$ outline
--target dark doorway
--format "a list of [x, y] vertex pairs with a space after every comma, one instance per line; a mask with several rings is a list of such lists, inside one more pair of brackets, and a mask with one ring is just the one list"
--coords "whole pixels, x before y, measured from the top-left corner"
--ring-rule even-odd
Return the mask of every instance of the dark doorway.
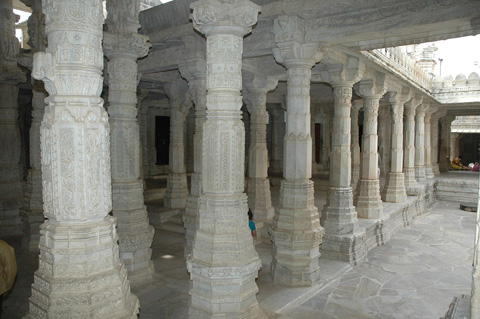
[[156, 165], [169, 165], [169, 155], [170, 133], [170, 117], [164, 116], [156, 116], [155, 121], [155, 136], [156, 158]]
[[321, 137], [321, 124], [319, 123], [315, 123], [315, 161], [316, 163], [320, 163], [320, 157], [321, 149], [323, 146], [323, 141]]

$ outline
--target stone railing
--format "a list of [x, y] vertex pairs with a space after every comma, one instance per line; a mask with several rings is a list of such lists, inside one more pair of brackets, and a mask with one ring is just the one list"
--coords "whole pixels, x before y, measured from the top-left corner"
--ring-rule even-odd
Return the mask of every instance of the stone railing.
[[363, 55], [397, 75], [406, 80], [411, 82], [425, 90], [431, 93], [433, 79], [433, 75], [418, 65], [418, 61], [405, 52], [402, 47], [394, 47], [388, 48], [376, 49], [368, 51], [362, 51]]
[[439, 102], [451, 104], [452, 103], [465, 103], [480, 102], [480, 77], [477, 73], [473, 72], [467, 78], [464, 74], [460, 74], [455, 77], [455, 79], [450, 75], [443, 77], [438, 76], [434, 78], [432, 92], [434, 96]]

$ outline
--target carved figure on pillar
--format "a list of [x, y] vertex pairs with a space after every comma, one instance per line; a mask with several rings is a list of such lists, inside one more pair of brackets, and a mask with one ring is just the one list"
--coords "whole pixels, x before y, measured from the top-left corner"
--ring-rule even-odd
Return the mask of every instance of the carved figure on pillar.
[[283, 175], [284, 179], [281, 184], [279, 205], [275, 212], [273, 227], [273, 239], [271, 272], [275, 282], [290, 286], [311, 285], [320, 279], [320, 269], [318, 264], [319, 252], [319, 245], [322, 241], [324, 230], [320, 225], [318, 209], [314, 204], [314, 186], [311, 180], [312, 150], [310, 131], [310, 91], [311, 69], [323, 56], [326, 50], [317, 43], [311, 43], [305, 42], [305, 21], [297, 16], [279, 16], [274, 23], [275, 40], [277, 46], [274, 50], [274, 56], [276, 60], [287, 68], [287, 119], [284, 149], [284, 164]]
[[194, 151], [194, 171], [191, 177], [191, 190], [187, 200], [185, 211], [183, 218], [184, 226], [186, 230], [185, 237], [186, 239], [184, 251], [185, 260], [191, 259], [192, 245], [196, 230], [198, 227], [198, 213], [200, 201], [200, 196], [202, 193], [202, 168], [203, 128], [206, 118], [206, 52], [206, 45], [204, 39], [198, 36], [191, 36], [183, 38], [187, 52], [193, 52], [198, 56], [189, 58], [180, 67], [180, 73], [188, 82], [189, 90], [195, 109], [195, 132], [193, 137]]
[[187, 267], [192, 280], [190, 292], [189, 311], [189, 318], [257, 318], [259, 310], [255, 295], [258, 289], [254, 281], [261, 263], [253, 245], [253, 240], [248, 227], [247, 210], [247, 198], [244, 192], [244, 172], [245, 132], [241, 117], [242, 98], [240, 92], [242, 85], [242, 68], [243, 36], [251, 31], [251, 26], [255, 24], [260, 7], [247, 0], [226, 1], [212, 0], [201, 0], [191, 4], [193, 27], [207, 37], [206, 61], [207, 65], [207, 77], [206, 81], [207, 95], [207, 111], [203, 134], [202, 165], [202, 192], [200, 196], [198, 215], [198, 228], [195, 233], [191, 257], [187, 261]]
[[169, 98], [170, 106], [170, 133], [169, 156], [169, 173], [167, 181], [167, 185], [164, 198], [164, 206], [170, 208], [185, 208], [188, 195], [187, 179], [185, 163], [184, 130], [184, 123], [189, 110], [192, 105], [187, 82], [183, 79], [179, 78], [174, 82], [167, 84], [164, 89]]
[[358, 94], [364, 98], [364, 119], [361, 158], [361, 175], [355, 200], [358, 216], [362, 218], [377, 219], [382, 218], [383, 212], [383, 208], [380, 193], [380, 185], [378, 177], [378, 135], [377, 130], [379, 101], [386, 92], [385, 74], [376, 71], [374, 78], [361, 80], [356, 89]]
[[366, 257], [366, 250], [364, 246], [355, 243], [361, 235], [358, 231], [357, 213], [353, 203], [353, 194], [351, 186], [351, 107], [352, 91], [354, 83], [360, 80], [364, 73], [365, 67], [359, 60], [353, 57], [348, 57], [348, 62], [344, 64], [329, 65], [326, 73], [321, 75], [326, 81], [332, 84], [334, 92], [334, 112], [332, 130], [332, 146], [330, 172], [330, 186], [327, 201], [322, 213], [323, 225], [325, 229], [325, 235], [322, 246], [322, 251], [327, 257], [346, 261], [355, 264]]
[[391, 105], [391, 120], [392, 124], [391, 135], [391, 157], [390, 170], [387, 175], [386, 183], [382, 193], [382, 198], [385, 202], [402, 203], [406, 201], [407, 197], [405, 186], [405, 180], [403, 170], [403, 161], [404, 157], [403, 150], [403, 121], [404, 105], [410, 98], [410, 89], [405, 87], [401, 92], [389, 92], [387, 97], [388, 101]]
[[253, 210], [255, 222], [269, 221], [273, 218], [274, 210], [271, 203], [270, 183], [268, 177], [268, 154], [266, 136], [266, 107], [267, 93], [275, 88], [279, 82], [277, 80], [256, 75], [251, 79], [249, 78], [244, 81], [247, 91], [244, 98], [250, 114], [250, 142], [248, 154], [249, 156], [248, 171], [247, 192], [249, 208]]
[[415, 158], [414, 162], [415, 172], [415, 177], [417, 181], [422, 183], [426, 181], [425, 170], [425, 118], [426, 112], [429, 107], [429, 103], [423, 103], [416, 109], [415, 122]]
[[18, 17], [13, 13], [12, 0], [4, 0], [0, 2], [0, 9], [2, 20], [0, 23], [0, 41], [1, 45], [0, 54], [0, 98], [2, 102], [0, 105], [0, 128], [2, 132], [0, 136], [0, 205], [2, 208], [2, 214], [0, 218], [0, 232], [3, 236], [20, 235], [22, 222], [19, 213], [23, 198], [22, 181], [22, 171], [20, 163], [21, 151], [21, 139], [18, 118], [18, 84], [26, 81], [26, 77], [17, 66], [17, 56], [19, 52], [20, 45], [15, 35], [15, 23]]
[[416, 108], [421, 104], [423, 99], [420, 94], [415, 94], [415, 96], [404, 104], [404, 110], [404, 172], [405, 184], [407, 195], [414, 196], [412, 195], [417, 195], [418, 187], [415, 175], [414, 161], [415, 155], [415, 116]]
[[108, 30], [104, 35], [103, 43], [108, 62], [108, 112], [110, 116], [112, 166], [112, 186], [113, 216], [117, 217], [120, 251], [120, 257], [124, 262], [128, 272], [128, 277], [132, 285], [138, 285], [150, 279], [154, 271], [151, 247], [155, 230], [149, 223], [148, 214], [144, 205], [143, 182], [140, 178], [140, 131], [137, 116], [137, 64], [136, 60], [147, 55], [150, 45], [146, 36], [136, 33], [139, 27], [138, 16], [140, 1], [128, 2], [128, 6], [120, 1], [106, 0], [108, 15], [106, 22]]
[[99, 95], [102, 90], [102, 70], [103, 66], [102, 37], [103, 14], [101, 1], [44, 0], [43, 11], [46, 16], [47, 52], [35, 53], [32, 77], [43, 81], [49, 95], [41, 128], [42, 175], [45, 222], [41, 227], [39, 268], [35, 273], [27, 318], [72, 318], [80, 315], [84, 317], [97, 317], [102, 314], [117, 318], [137, 318], [139, 308], [138, 299], [131, 293], [126, 271], [119, 257], [115, 219], [108, 214], [112, 208], [109, 132], [108, 116], [103, 107], [103, 102]]

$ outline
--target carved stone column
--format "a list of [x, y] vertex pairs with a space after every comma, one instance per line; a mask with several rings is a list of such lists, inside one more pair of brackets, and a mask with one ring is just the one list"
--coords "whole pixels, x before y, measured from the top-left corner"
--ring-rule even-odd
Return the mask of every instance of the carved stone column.
[[187, 179], [185, 163], [184, 130], [184, 123], [189, 109], [191, 105], [190, 95], [186, 81], [182, 79], [179, 79], [174, 82], [166, 85], [165, 90], [170, 102], [170, 133], [169, 156], [169, 171], [164, 199], [164, 206], [170, 208], [185, 208], [188, 195]]
[[432, 134], [431, 138], [432, 144], [431, 143], [432, 151], [432, 170], [435, 176], [437, 176], [440, 174], [439, 165], [439, 142], [440, 144], [439, 137], [439, 121], [442, 116], [446, 113], [444, 110], [443, 112], [439, 112], [435, 113], [432, 115], [431, 126], [431, 134]]
[[358, 261], [355, 256], [364, 256], [366, 252], [359, 252], [363, 247], [355, 245], [353, 236], [358, 228], [357, 212], [353, 204], [353, 194], [351, 186], [351, 104], [353, 84], [362, 78], [365, 68], [357, 59], [350, 56], [348, 64], [328, 65], [328, 74], [321, 76], [333, 86], [334, 104], [334, 113], [332, 126], [332, 145], [330, 171], [329, 191], [327, 201], [322, 213], [323, 224], [325, 231], [325, 238], [323, 239], [322, 250], [328, 257], [355, 263]]
[[257, 318], [259, 310], [255, 295], [258, 289], [254, 281], [261, 263], [253, 245], [253, 240], [248, 227], [247, 207], [247, 198], [244, 192], [244, 145], [245, 133], [240, 111], [242, 104], [242, 97], [240, 93], [242, 86], [242, 65], [243, 37], [256, 22], [260, 7], [246, 0], [229, 1], [201, 0], [191, 4], [194, 28], [205, 35], [207, 39], [206, 59], [207, 63], [207, 78], [206, 82], [207, 94], [207, 112], [203, 135], [202, 164], [202, 183], [203, 191], [200, 196], [198, 216], [198, 228], [195, 234], [191, 258], [186, 262], [192, 281], [190, 292], [189, 318]]
[[32, 77], [44, 81], [46, 90], [50, 94], [41, 127], [41, 142], [44, 213], [47, 220], [41, 227], [39, 268], [35, 273], [27, 318], [72, 318], [80, 316], [91, 318], [100, 316], [137, 319], [139, 303], [137, 298], [131, 293], [126, 271], [119, 257], [115, 219], [108, 214], [112, 208], [109, 132], [108, 116], [103, 107], [103, 101], [99, 96], [102, 90], [102, 69], [103, 65], [102, 38], [103, 13], [101, 1], [44, 0], [43, 11], [46, 16], [47, 52], [35, 53]]
[[[46, 93], [44, 87], [43, 82], [31, 78], [32, 90], [32, 124], [30, 130], [30, 163], [31, 167], [28, 171], [27, 176], [27, 181], [24, 193], [24, 202], [20, 214], [22, 218], [23, 226], [22, 247], [29, 251], [38, 251], [40, 232], [40, 225], [44, 222], [42, 192], [41, 160], [40, 143], [40, 126], [44, 111]], [[44, 31], [45, 33], [44, 17], [42, 10], [41, 0], [28, 1], [24, 0], [24, 3], [32, 8], [32, 14], [28, 21], [29, 44], [32, 53], [45, 50]]]
[[0, 136], [0, 209], [1, 213], [0, 222], [0, 235], [5, 236], [18, 235], [22, 234], [21, 227], [22, 223], [19, 214], [19, 210], [22, 205], [23, 196], [22, 181], [22, 171], [20, 162], [21, 152], [21, 139], [18, 118], [18, 84], [26, 81], [25, 75], [20, 70], [17, 66], [17, 56], [20, 46], [15, 34], [15, 28], [16, 16], [13, 12], [12, 4], [12, 0], [5, 0], [0, 2], [0, 10], [2, 18], [0, 25], [0, 101], [0, 129], [2, 133]]
[[430, 106], [425, 116], [425, 176], [429, 179], [434, 178], [434, 175], [432, 167], [432, 158], [431, 135], [431, 127], [432, 115], [437, 109], [436, 107]]
[[428, 108], [430, 104], [423, 103], [416, 109], [415, 122], [415, 159], [414, 163], [415, 167], [415, 177], [417, 181], [422, 183], [426, 181], [425, 170], [425, 115]]
[[364, 218], [375, 219], [382, 218], [383, 212], [382, 201], [380, 195], [380, 185], [378, 177], [378, 146], [377, 123], [379, 103], [380, 99], [386, 91], [384, 74], [377, 73], [375, 79], [365, 79], [360, 82], [357, 88], [358, 94], [364, 98], [364, 115], [362, 145], [361, 156], [361, 178], [358, 184], [358, 188], [355, 200], [358, 217]]
[[451, 128], [451, 124], [455, 117], [453, 116], [445, 116], [440, 119], [441, 127], [441, 139], [440, 143], [441, 143], [439, 163], [439, 168], [440, 172], [448, 172], [449, 168], [451, 167], [451, 163], [452, 159], [450, 155], [450, 146]]
[[422, 102], [422, 98], [417, 93], [414, 98], [405, 103], [404, 108], [404, 172], [405, 184], [407, 195], [414, 196], [412, 195], [417, 195], [418, 187], [417, 181], [415, 177], [414, 159], [415, 157], [415, 112], [418, 105]]
[[137, 33], [138, 25], [139, 0], [129, 2], [129, 6], [122, 6], [120, 1], [107, 0], [108, 17], [106, 22], [108, 30], [104, 35], [103, 43], [108, 62], [109, 87], [108, 96], [108, 112], [110, 116], [111, 137], [110, 135], [113, 215], [117, 219], [120, 250], [120, 257], [123, 261], [128, 272], [128, 277], [133, 286], [151, 279], [154, 270], [153, 261], [151, 261], [151, 246], [154, 234], [154, 228], [149, 223], [148, 214], [144, 204], [143, 183], [140, 179], [140, 132], [137, 117], [137, 59], [147, 55], [149, 48], [148, 37]]
[[187, 60], [184, 64], [180, 66], [180, 73], [188, 82], [189, 89], [195, 108], [195, 132], [193, 136], [194, 156], [194, 171], [191, 177], [191, 190], [187, 200], [185, 211], [183, 218], [184, 226], [186, 230], [185, 237], [186, 239], [184, 251], [184, 255], [187, 261], [192, 253], [192, 246], [198, 224], [198, 212], [200, 204], [200, 196], [202, 193], [202, 167], [203, 133], [203, 128], [206, 118], [206, 71], [205, 48], [205, 41], [201, 38], [196, 36], [183, 39], [186, 47], [189, 52], [196, 52], [200, 56]]
[[333, 105], [324, 106], [323, 110], [325, 117], [325, 123], [323, 133], [324, 131], [323, 138], [323, 147], [321, 159], [323, 169], [327, 171], [330, 167], [331, 141], [332, 130], [332, 126], [334, 111]]
[[248, 204], [254, 214], [255, 221], [266, 221], [273, 219], [274, 209], [271, 204], [270, 184], [267, 173], [268, 167], [268, 154], [266, 136], [266, 107], [267, 93], [272, 90], [277, 86], [278, 81], [270, 78], [263, 77], [256, 75], [253, 79], [245, 81], [245, 86], [247, 89], [244, 99], [246, 102], [250, 115], [250, 142], [248, 154], [249, 155], [247, 188]]
[[392, 121], [391, 136], [391, 155], [390, 170], [387, 175], [386, 183], [382, 193], [382, 200], [386, 202], [399, 203], [403, 203], [406, 201], [407, 197], [405, 186], [405, 180], [403, 170], [403, 122], [404, 104], [410, 97], [409, 92], [402, 93], [400, 92], [388, 92], [388, 100], [391, 105], [391, 117]]
[[322, 241], [324, 230], [320, 225], [318, 211], [314, 204], [314, 186], [311, 180], [312, 149], [310, 131], [310, 91], [311, 69], [322, 57], [324, 52], [318, 43], [304, 43], [304, 36], [305, 22], [299, 17], [280, 16], [275, 20], [274, 25], [275, 38], [277, 46], [274, 50], [275, 59], [287, 68], [287, 119], [284, 149], [284, 166], [283, 175], [284, 179], [281, 184], [279, 205], [275, 213], [273, 227], [273, 239], [271, 272], [275, 282], [291, 286], [310, 285], [320, 279], [320, 269], [318, 264], [319, 252], [319, 245]]
[[363, 100], [359, 99], [352, 102], [351, 115], [351, 147], [352, 169], [352, 190], [355, 192], [357, 188], [359, 177], [360, 179], [360, 168], [361, 162], [360, 155], [359, 132], [359, 111], [363, 106]]
[[281, 108], [276, 109], [270, 111], [272, 123], [272, 155], [270, 167], [269, 166], [270, 173], [275, 175], [283, 173], [283, 151], [285, 131], [285, 110]]

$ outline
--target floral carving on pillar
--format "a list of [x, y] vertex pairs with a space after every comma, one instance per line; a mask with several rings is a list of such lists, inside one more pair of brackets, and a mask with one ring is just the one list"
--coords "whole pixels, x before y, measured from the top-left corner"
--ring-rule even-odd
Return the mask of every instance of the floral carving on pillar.
[[207, 110], [203, 133], [202, 166], [202, 192], [200, 196], [198, 215], [198, 228], [195, 233], [191, 256], [186, 262], [192, 281], [190, 292], [189, 318], [211, 318], [219, 316], [231, 317], [256, 318], [259, 311], [255, 295], [257, 291], [255, 280], [260, 264], [248, 226], [247, 209], [247, 199], [244, 191], [244, 144], [245, 134], [240, 112], [242, 101], [240, 91], [242, 87], [242, 66], [243, 36], [249, 32], [252, 25], [255, 24], [260, 7], [247, 0], [229, 1], [203, 0], [191, 3], [193, 24], [194, 28], [204, 34], [207, 39], [206, 60], [207, 66], [206, 90], [207, 88], [206, 105]]
[[137, 64], [136, 60], [147, 55], [150, 45], [148, 37], [136, 33], [139, 27], [138, 20], [139, 1], [115, 1], [107, 0], [107, 6], [108, 16], [106, 21], [108, 31], [104, 33], [103, 45], [108, 61], [108, 109], [111, 133], [110, 138], [113, 216], [117, 218], [120, 249], [120, 256], [123, 261], [128, 272], [128, 277], [132, 285], [138, 285], [150, 279], [154, 271], [153, 262], [151, 258], [151, 246], [154, 234], [154, 228], [149, 223], [148, 215], [144, 204], [143, 183], [140, 179], [140, 131], [137, 117], [138, 113], [137, 83], [138, 77]]
[[125, 269], [119, 257], [115, 219], [108, 215], [112, 208], [109, 132], [108, 117], [100, 97], [103, 82], [102, 73], [103, 66], [102, 35], [103, 15], [101, 1], [45, 0], [43, 4], [48, 42], [46, 52], [35, 53], [32, 76], [44, 82], [49, 95], [41, 128], [41, 158], [45, 222], [41, 227], [39, 267], [35, 275], [27, 318], [76, 317], [79, 313], [86, 317], [93, 317], [101, 314], [121, 318], [136, 318], [139, 310], [138, 300], [131, 292]]

